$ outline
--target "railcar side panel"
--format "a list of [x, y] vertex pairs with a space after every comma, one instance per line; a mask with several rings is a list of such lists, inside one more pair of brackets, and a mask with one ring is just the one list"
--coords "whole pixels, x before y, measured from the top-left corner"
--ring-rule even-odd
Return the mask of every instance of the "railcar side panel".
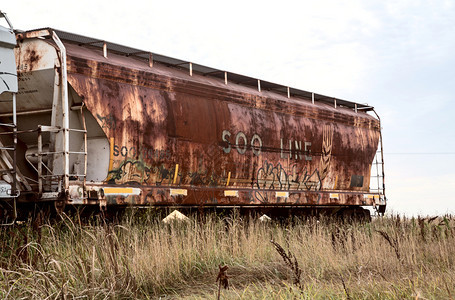
[[[106, 184], [117, 186], [141, 186], [141, 193], [128, 197], [114, 195], [107, 200], [113, 203], [168, 205], [222, 205], [299, 204], [348, 204], [361, 205], [366, 202], [361, 193], [369, 191], [370, 167], [378, 145], [379, 128], [378, 121], [365, 113], [355, 113], [348, 109], [334, 108], [324, 104], [313, 104], [302, 99], [290, 100], [280, 94], [257, 91], [233, 84], [226, 86], [202, 76], [184, 74], [179, 70], [162, 67], [147, 68], [143, 66], [132, 68], [135, 60], [121, 57], [112, 58], [117, 65], [112, 65], [109, 60], [96, 53], [66, 45], [69, 50], [68, 75], [69, 82], [102, 128], [112, 145], [111, 165], [105, 180]], [[172, 190], [184, 189], [186, 194], [172, 196]], [[232, 195], [225, 192], [234, 189]]]

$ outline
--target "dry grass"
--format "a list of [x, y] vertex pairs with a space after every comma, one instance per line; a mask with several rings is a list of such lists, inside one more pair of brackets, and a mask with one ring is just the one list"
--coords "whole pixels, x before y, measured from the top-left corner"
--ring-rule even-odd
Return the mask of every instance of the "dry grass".
[[[396, 216], [376, 219], [370, 224], [341, 224], [323, 220], [294, 220], [291, 225], [263, 224], [256, 220], [245, 221], [236, 214], [225, 219], [210, 215], [201, 220], [192, 217], [187, 223], [164, 225], [152, 212], [137, 216], [128, 215], [119, 224], [106, 224], [96, 219], [82, 226], [76, 218], [64, 217], [54, 224], [34, 225], [0, 229], [2, 252], [0, 259], [0, 299], [131, 299], [173, 299], [216, 299], [219, 286], [216, 281], [220, 266], [228, 266], [229, 289], [221, 289], [221, 299], [404, 299], [455, 299], [455, 219], [451, 217], [432, 219], [408, 219]], [[288, 256], [289, 262], [285, 263], [283, 253]], [[278, 252], [278, 244], [284, 253]]]

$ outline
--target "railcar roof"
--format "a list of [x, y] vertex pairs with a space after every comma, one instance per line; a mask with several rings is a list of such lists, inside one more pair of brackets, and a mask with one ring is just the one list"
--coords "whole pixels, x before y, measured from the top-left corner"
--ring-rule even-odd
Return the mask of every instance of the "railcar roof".
[[260, 80], [260, 84], [261, 90], [266, 90], [280, 93], [293, 95], [311, 99], [313, 97], [314, 101], [332, 104], [336, 101], [336, 105], [358, 110], [367, 111], [375, 109], [368, 105], [337, 98], [290, 87], [274, 83], [247, 76], [209, 67], [188, 61], [178, 59], [148, 51], [138, 49], [102, 40], [51, 28], [43, 28], [25, 32], [30, 32], [44, 30], [54, 31], [62, 41], [68, 41], [76, 43], [80, 45], [89, 45], [93, 47], [98, 47], [102, 49], [105, 44], [109, 52], [113, 52], [127, 56], [136, 57], [148, 61], [152, 56], [154, 64], [156, 62], [170, 66], [180, 68], [188, 68], [190, 64], [193, 72], [206, 76], [217, 78], [224, 80], [227, 72], [229, 81], [239, 84], [252, 87], [257, 87]]

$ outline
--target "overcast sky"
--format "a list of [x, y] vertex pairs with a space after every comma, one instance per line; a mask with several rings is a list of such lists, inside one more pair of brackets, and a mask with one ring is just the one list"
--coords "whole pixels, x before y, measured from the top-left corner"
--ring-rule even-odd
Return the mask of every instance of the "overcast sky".
[[105, 40], [289, 86], [374, 106], [381, 117], [383, 129], [386, 170], [386, 186], [390, 209], [397, 213], [432, 215], [436, 214], [455, 213], [455, 53], [455, 1], [426, 0], [320, 1], [200, 1], [94, 1], [27, 1], [15, 0], [2, 2], [0, 9], [7, 13], [15, 28], [25, 30], [43, 27], [50, 27]]

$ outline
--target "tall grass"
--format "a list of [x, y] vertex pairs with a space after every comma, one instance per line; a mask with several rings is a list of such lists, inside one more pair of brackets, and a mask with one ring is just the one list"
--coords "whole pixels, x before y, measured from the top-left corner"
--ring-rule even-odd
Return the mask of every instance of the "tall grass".
[[[0, 259], [0, 298], [5, 299], [122, 299], [137, 298], [141, 299], [200, 298], [216, 299], [219, 287], [216, 280], [220, 265], [228, 265], [229, 290], [221, 290], [221, 299], [285, 298], [310, 299], [395, 299], [401, 298], [426, 299], [455, 299], [455, 219], [450, 217], [432, 219], [409, 219], [397, 216], [376, 219], [366, 224], [340, 224], [327, 219], [293, 220], [286, 225], [275, 223], [262, 223], [255, 219], [244, 220], [236, 214], [223, 218], [208, 214], [205, 218], [191, 217], [188, 222], [164, 224], [152, 212], [135, 216], [133, 212], [117, 223], [106, 223], [96, 218], [82, 224], [77, 217], [62, 216], [61, 221], [35, 225], [30, 224], [0, 229], [2, 251]], [[276, 245], [290, 258], [291, 264], [285, 262]]]

